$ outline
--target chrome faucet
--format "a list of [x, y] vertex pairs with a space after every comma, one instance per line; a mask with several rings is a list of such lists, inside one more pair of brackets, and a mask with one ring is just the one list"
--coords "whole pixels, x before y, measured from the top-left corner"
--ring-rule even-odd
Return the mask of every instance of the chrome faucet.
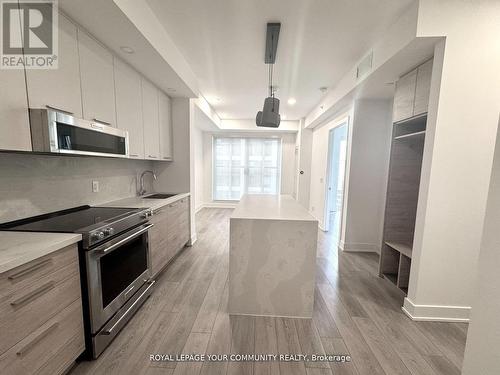
[[140, 179], [140, 185], [139, 196], [142, 196], [146, 194], [146, 191], [144, 187], [144, 177], [147, 173], [151, 173], [155, 181], [156, 179], [157, 181], [157, 177], [154, 171], [148, 170], [146, 170], [141, 174]]

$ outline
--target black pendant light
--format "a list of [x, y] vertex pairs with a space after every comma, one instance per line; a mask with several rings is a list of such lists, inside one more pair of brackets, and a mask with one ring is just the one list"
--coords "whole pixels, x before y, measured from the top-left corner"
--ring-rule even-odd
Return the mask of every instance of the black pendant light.
[[279, 99], [275, 98], [274, 93], [275, 93], [275, 89], [273, 85], [273, 70], [276, 57], [277, 48], [281, 23], [268, 23], [267, 25], [265, 55], [265, 64], [269, 64], [269, 71], [268, 75], [269, 83], [269, 96], [265, 100], [263, 110], [258, 112], [256, 118], [256, 124], [260, 127], [270, 127], [275, 128], [279, 127], [280, 122], [279, 107]]

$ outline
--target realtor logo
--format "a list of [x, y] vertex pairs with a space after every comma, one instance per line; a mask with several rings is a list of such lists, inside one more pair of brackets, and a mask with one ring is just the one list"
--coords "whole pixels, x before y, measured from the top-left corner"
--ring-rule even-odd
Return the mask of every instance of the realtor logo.
[[1, 44], [0, 67], [4, 69], [57, 69], [57, 49], [58, 45], [57, 14], [57, 1], [39, 0], [1, 0]]

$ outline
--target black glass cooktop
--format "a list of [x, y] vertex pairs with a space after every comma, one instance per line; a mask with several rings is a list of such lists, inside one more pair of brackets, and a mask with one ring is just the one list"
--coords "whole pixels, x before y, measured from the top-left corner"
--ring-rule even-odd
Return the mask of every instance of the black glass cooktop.
[[69, 233], [82, 232], [83, 229], [97, 224], [104, 223], [118, 219], [121, 216], [139, 211], [139, 209], [129, 208], [101, 207], [80, 206], [75, 208], [24, 219], [2, 224], [0, 224], [0, 230], [30, 231], [39, 232], [58, 232]]

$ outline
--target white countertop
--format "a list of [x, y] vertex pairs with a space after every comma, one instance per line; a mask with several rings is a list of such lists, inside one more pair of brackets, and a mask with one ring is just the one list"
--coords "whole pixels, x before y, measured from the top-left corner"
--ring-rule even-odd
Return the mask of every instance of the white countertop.
[[242, 197], [236, 208], [232, 213], [231, 218], [240, 219], [252, 219], [275, 220], [289, 220], [312, 221], [317, 221], [307, 210], [290, 195], [256, 195], [247, 194]]
[[79, 242], [82, 238], [81, 234], [55, 233], [25, 232], [18, 232], [0, 231], [0, 274], [39, 258], [72, 244]]
[[[180, 193], [169, 198], [163, 199], [145, 199], [142, 197], [137, 196], [118, 200], [98, 205], [104, 207], [113, 207], [136, 208], [150, 208], [154, 210], [158, 209], [176, 201], [190, 195], [190, 193]], [[146, 194], [145, 196], [151, 195], [157, 193]]]

